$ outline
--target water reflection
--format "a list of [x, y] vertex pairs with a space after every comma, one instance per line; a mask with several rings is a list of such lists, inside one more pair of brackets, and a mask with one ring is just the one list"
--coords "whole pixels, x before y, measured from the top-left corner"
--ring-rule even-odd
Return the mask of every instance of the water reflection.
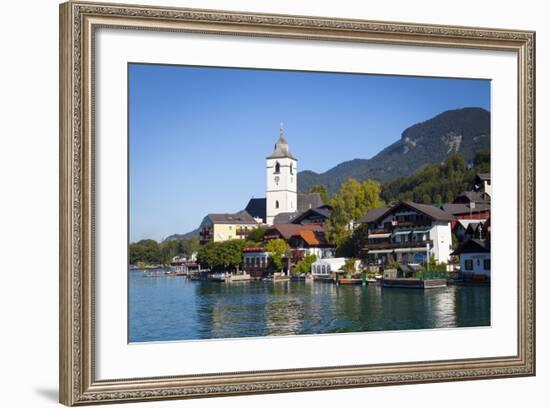
[[182, 277], [147, 277], [140, 271], [130, 272], [130, 342], [283, 335], [436, 328], [485, 326], [490, 324], [490, 289], [483, 287], [454, 287], [426, 290], [352, 286], [338, 286], [322, 283], [286, 282], [245, 282], [228, 284], [208, 282], [194, 282]]

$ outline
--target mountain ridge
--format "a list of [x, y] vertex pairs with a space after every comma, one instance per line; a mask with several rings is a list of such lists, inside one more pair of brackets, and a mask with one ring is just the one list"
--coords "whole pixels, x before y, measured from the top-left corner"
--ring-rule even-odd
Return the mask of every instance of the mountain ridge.
[[425, 121], [414, 124], [403, 131], [399, 140], [391, 144], [369, 159], [362, 159], [358, 158], [343, 162], [322, 173], [317, 173], [310, 170], [305, 170], [298, 173], [298, 192], [307, 192], [314, 186], [320, 184], [325, 185], [330, 194], [337, 192], [342, 182], [349, 178], [353, 178], [362, 181], [368, 178], [384, 183], [403, 176], [407, 176], [427, 165], [444, 161], [452, 153], [459, 153], [468, 161], [473, 159], [476, 151], [490, 148], [490, 112], [482, 108], [476, 107], [467, 107], [463, 108], [445, 111]]

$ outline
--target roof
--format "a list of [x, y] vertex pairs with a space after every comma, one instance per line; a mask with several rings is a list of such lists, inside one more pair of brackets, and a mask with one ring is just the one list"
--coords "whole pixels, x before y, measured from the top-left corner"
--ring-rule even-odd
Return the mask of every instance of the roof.
[[478, 191], [465, 191], [458, 194], [454, 199], [453, 203], [460, 203], [465, 200], [470, 202], [481, 203], [490, 203], [490, 196], [484, 192]]
[[213, 224], [252, 224], [256, 225], [258, 223], [254, 219], [248, 212], [244, 211], [239, 212], [234, 214], [224, 213], [212, 213], [207, 215], [207, 216]]
[[321, 207], [325, 204], [322, 199], [320, 193], [297, 193], [297, 212], [301, 213], [307, 211], [308, 209]]
[[327, 205], [323, 205], [323, 206], [315, 208], [312, 208], [294, 217], [291, 222], [295, 224], [301, 223], [301, 221], [311, 215], [317, 215], [322, 217], [326, 219], [330, 216], [332, 209], [333, 208]]
[[477, 176], [480, 180], [491, 180], [491, 176], [490, 173], [478, 173]]
[[300, 215], [300, 213], [296, 212], [283, 212], [278, 214], [274, 217], [273, 224], [288, 224], [292, 222], [296, 217]]
[[275, 145], [274, 150], [267, 158], [267, 159], [276, 158], [289, 158], [294, 160], [298, 160], [290, 153], [288, 146], [288, 143], [284, 137], [281, 130], [281, 133], [278, 140]]
[[474, 208], [470, 208], [468, 204], [458, 203], [453, 203], [451, 204], [443, 204], [440, 208], [444, 211], [452, 215], [455, 215], [475, 213], [490, 211], [491, 207], [490, 203], [476, 203]]
[[438, 221], [451, 221], [452, 217], [447, 213], [440, 209], [431, 205], [415, 203], [413, 202], [407, 201], [402, 203], [403, 204], [419, 211]]
[[309, 245], [313, 246], [320, 245], [321, 243], [320, 237], [317, 236], [316, 232], [308, 230], [300, 230], [299, 232], [299, 236]]
[[473, 238], [467, 241], [461, 245], [458, 249], [451, 253], [451, 255], [459, 255], [463, 253], [490, 253], [490, 240], [473, 239]]
[[[330, 206], [327, 206], [323, 201], [319, 193], [297, 193], [297, 212], [286, 212], [277, 214], [274, 219], [274, 224], [279, 224], [290, 223], [295, 217], [300, 215], [310, 209], [316, 209], [320, 215], [324, 213], [330, 214]], [[248, 203], [244, 211], [248, 213], [255, 218], [261, 218], [265, 223], [266, 219], [266, 198], [251, 198]]]
[[323, 231], [323, 227], [315, 224], [299, 225], [301, 224], [275, 224], [268, 228], [265, 233], [264, 236], [272, 235], [275, 231], [279, 233], [283, 238], [287, 240], [296, 235], [300, 235], [300, 231]]
[[386, 213], [389, 209], [388, 207], [383, 207], [385, 208], [376, 208], [372, 209], [357, 221], [357, 223], [368, 223], [376, 221], [381, 215]]
[[473, 220], [465, 219], [460, 219], [458, 220], [457, 221], [457, 225], [461, 225], [464, 229], [466, 229], [471, 225], [477, 226], [479, 224], [483, 224], [484, 222], [484, 220], [477, 219]]
[[246, 206], [245, 211], [249, 213], [252, 217], [257, 218], [261, 218], [265, 223], [266, 215], [266, 198], [251, 198]]
[[386, 216], [402, 206], [405, 206], [416, 211], [424, 214], [437, 221], [452, 221], [452, 216], [438, 208], [430, 205], [411, 202], [412, 201], [403, 201], [387, 208], [374, 209], [358, 220], [358, 223], [366, 223], [375, 222]]

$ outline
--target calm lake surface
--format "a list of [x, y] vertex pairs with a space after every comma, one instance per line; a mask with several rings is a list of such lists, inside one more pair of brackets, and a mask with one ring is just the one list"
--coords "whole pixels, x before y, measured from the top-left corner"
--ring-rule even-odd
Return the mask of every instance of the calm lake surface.
[[149, 277], [142, 271], [130, 271], [129, 276], [129, 342], [137, 342], [283, 335], [359, 332], [364, 331], [490, 326], [490, 288], [453, 286], [429, 290], [350, 286], [338, 286], [326, 283], [284, 282], [257, 281], [236, 283], [224, 283], [191, 281], [184, 277], [169, 276]]

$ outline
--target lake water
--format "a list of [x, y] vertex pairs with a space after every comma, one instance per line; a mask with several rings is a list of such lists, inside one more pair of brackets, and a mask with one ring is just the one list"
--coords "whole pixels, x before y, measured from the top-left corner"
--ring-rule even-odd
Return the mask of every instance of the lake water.
[[452, 286], [430, 290], [387, 288], [375, 286], [337, 286], [329, 283], [283, 282], [258, 281], [235, 283], [222, 283], [191, 281], [184, 277], [169, 276], [149, 277], [142, 271], [131, 271], [129, 293], [129, 342], [135, 342], [307, 334], [357, 332], [383, 330], [424, 329], [483, 326], [490, 326], [490, 288]]

